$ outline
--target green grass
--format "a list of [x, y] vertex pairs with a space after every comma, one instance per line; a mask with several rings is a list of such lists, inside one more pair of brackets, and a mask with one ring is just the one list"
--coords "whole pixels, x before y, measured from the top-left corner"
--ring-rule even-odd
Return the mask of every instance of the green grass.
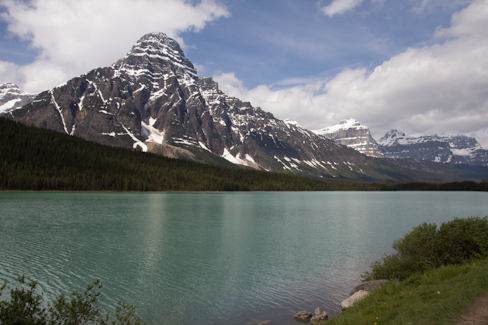
[[338, 324], [378, 324], [420, 324], [424, 325], [433, 324], [455, 324], [457, 319], [461, 316], [469, 303], [480, 297], [488, 295], [488, 258], [476, 262], [445, 266], [425, 273], [412, 276], [403, 281], [393, 281], [383, 288], [375, 291], [349, 309], [345, 310], [341, 315], [329, 320], [326, 325]]

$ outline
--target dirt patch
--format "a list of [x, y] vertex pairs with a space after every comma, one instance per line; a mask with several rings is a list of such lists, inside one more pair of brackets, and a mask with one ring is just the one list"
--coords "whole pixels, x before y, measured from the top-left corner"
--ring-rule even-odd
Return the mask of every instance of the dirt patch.
[[488, 296], [481, 298], [476, 300], [467, 307], [465, 314], [462, 315], [456, 325], [488, 325]]

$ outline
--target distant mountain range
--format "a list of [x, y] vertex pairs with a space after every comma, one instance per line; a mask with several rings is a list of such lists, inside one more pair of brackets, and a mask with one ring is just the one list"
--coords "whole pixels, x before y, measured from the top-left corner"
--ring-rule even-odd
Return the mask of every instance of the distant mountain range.
[[460, 164], [488, 166], [488, 150], [483, 149], [475, 138], [462, 135], [429, 135], [413, 137], [393, 129], [387, 132], [379, 141], [375, 141], [371, 136], [369, 128], [361, 124], [353, 118], [349, 118], [336, 125], [313, 131], [317, 134], [325, 136], [362, 153], [366, 155], [374, 157], [415, 159], [449, 164], [453, 165]]
[[488, 166], [488, 150], [483, 149], [475, 138], [462, 135], [435, 135], [414, 137], [410, 137], [396, 130], [389, 130], [378, 142], [380, 150], [386, 158], [410, 158], [422, 160], [427, 160], [441, 163], [477, 165]]
[[[307, 130], [295, 122], [281, 120], [259, 108], [223, 93], [211, 78], [199, 78], [193, 65], [185, 56], [177, 42], [162, 33], [151, 33], [142, 37], [126, 56], [108, 67], [95, 69], [82, 76], [71, 79], [64, 84], [34, 96], [24, 93], [12, 84], [0, 85], [0, 114], [28, 125], [56, 131], [106, 145], [156, 153], [171, 157], [223, 165], [235, 164], [248, 168], [289, 173], [328, 179], [336, 179], [388, 181], [414, 180], [419, 178], [442, 181], [452, 181], [460, 178], [443, 176], [413, 175], [409, 169], [400, 167], [386, 159], [378, 159], [373, 157], [390, 157], [386, 140], [378, 145], [371, 136], [367, 127], [362, 127], [356, 120], [348, 119], [337, 126], [315, 131]], [[481, 155], [476, 149], [469, 154]], [[458, 153], [465, 149], [458, 145]]]

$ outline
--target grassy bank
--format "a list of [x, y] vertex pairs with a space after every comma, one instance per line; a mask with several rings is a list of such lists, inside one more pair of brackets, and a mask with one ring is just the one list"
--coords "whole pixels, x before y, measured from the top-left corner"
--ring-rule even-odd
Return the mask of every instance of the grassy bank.
[[488, 258], [475, 262], [446, 266], [420, 274], [413, 275], [402, 281], [393, 281], [383, 288], [372, 292], [366, 298], [359, 302], [339, 316], [329, 320], [326, 324], [378, 324], [454, 324], [469, 303], [480, 297], [488, 295]]
[[439, 225], [424, 223], [414, 228], [402, 238], [394, 242], [392, 246], [397, 253], [385, 256], [371, 265], [371, 270], [362, 275], [364, 280], [391, 279], [390, 283], [382, 289], [373, 291], [364, 299], [345, 311], [342, 315], [327, 323], [330, 324], [455, 324], [457, 319], [463, 314], [467, 305], [477, 298], [488, 295], [488, 217], [472, 217], [464, 219], [455, 219]]

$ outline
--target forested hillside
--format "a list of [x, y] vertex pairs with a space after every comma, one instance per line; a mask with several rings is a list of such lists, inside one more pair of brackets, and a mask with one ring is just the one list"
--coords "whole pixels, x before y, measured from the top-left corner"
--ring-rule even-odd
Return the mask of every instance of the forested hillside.
[[56, 132], [31, 127], [0, 117], [0, 190], [52, 190], [75, 191], [316, 191], [339, 190], [488, 190], [488, 183], [465, 182], [449, 183], [423, 183], [415, 182], [387, 184], [326, 182], [321, 180], [278, 173], [272, 173], [240, 168], [231, 168], [167, 158], [153, 154], [105, 146]]
[[329, 190], [331, 184], [315, 179], [236, 168], [229, 168], [196, 163], [190, 161], [171, 159], [152, 154], [105, 146], [83, 140], [79, 138], [65, 135], [52, 131], [28, 127], [7, 119], [0, 118], [0, 190], [60, 190], [133, 191], [235, 191], [258, 190]]

